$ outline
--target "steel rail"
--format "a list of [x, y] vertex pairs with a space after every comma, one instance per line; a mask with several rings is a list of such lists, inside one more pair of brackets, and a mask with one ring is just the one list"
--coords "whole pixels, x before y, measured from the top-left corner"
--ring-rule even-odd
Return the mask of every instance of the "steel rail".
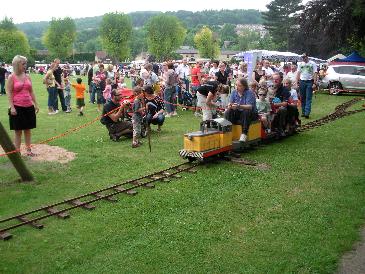
[[[104, 188], [100, 190], [92, 192], [76, 197], [69, 199], [50, 205], [27, 212], [12, 216], [1, 221], [1, 223], [13, 220], [19, 220], [19, 218], [23, 217], [61, 205], [67, 204], [78, 199], [93, 196], [96, 194], [110, 190], [113, 190], [114, 192], [97, 197], [63, 209], [60, 209], [54, 212], [21, 222], [17, 224], [2, 228], [0, 228], [0, 233], [6, 233], [10, 230], [23, 226], [36, 223], [37, 221], [48, 218], [52, 216], [61, 214], [76, 208], [82, 207], [93, 203], [100, 200], [104, 200], [113, 196], [130, 191], [145, 185], [158, 181], [172, 177], [179, 173], [189, 170], [201, 164], [199, 163], [184, 163], [144, 176], [118, 184]], [[118, 187], [133, 183], [145, 179], [150, 179], [145, 182], [140, 182], [130, 187], [121, 190], [117, 190]], [[185, 165], [189, 165], [186, 167], [180, 168]], [[168, 171], [173, 171], [169, 174]]]

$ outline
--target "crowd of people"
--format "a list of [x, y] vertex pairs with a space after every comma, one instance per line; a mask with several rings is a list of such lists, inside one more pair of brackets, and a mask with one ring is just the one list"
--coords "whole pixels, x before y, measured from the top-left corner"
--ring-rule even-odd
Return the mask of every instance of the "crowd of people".
[[[317, 82], [317, 65], [309, 60], [307, 55], [303, 53], [303, 63], [280, 66], [271, 64], [268, 60], [258, 62], [250, 77], [245, 62], [229, 65], [225, 62], [216, 61], [210, 62], [196, 62], [192, 67], [185, 58], [179, 63], [170, 61], [159, 64], [146, 63], [138, 69], [133, 66], [126, 71], [119, 66], [94, 62], [83, 69], [87, 78], [87, 86], [79, 76], [75, 82], [70, 75], [70, 69], [65, 65], [61, 67], [59, 59], [54, 59], [45, 72], [43, 82], [48, 92], [48, 115], [55, 115], [61, 110], [66, 113], [72, 113], [72, 94], [75, 93], [78, 115], [84, 116], [85, 94], [89, 94], [88, 99], [90, 104], [96, 104], [98, 112], [102, 113], [101, 123], [106, 126], [111, 140], [118, 141], [123, 136], [132, 137], [132, 148], [140, 146], [141, 125], [146, 125], [147, 130], [151, 131], [151, 124], [157, 125], [157, 131], [160, 131], [165, 119], [178, 115], [177, 108], [180, 104], [182, 110], [191, 109], [204, 120], [215, 119], [219, 114], [235, 124], [241, 124], [243, 129], [240, 141], [245, 142], [251, 122], [260, 118], [268, 134], [274, 129], [284, 136], [290, 122], [300, 123], [298, 109], [300, 101], [302, 117], [310, 118], [312, 94]], [[17, 148], [20, 143], [21, 132], [24, 131], [29, 154], [31, 156], [30, 143], [30, 129], [35, 127], [35, 117], [38, 107], [29, 76], [27, 75], [26, 58], [21, 56], [15, 56], [12, 65], [13, 71], [8, 78], [7, 90], [10, 108], [9, 112], [11, 128], [15, 130]], [[130, 89], [126, 88], [125, 77], [131, 77], [133, 100], [121, 100]], [[4, 94], [5, 73], [9, 73], [2, 64], [0, 71], [1, 94]], [[31, 112], [35, 115], [30, 116], [23, 111]]]

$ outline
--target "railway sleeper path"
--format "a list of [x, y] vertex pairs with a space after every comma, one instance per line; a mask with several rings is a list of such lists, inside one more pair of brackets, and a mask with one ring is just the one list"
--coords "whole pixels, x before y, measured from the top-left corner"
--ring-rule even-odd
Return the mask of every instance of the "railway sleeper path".
[[0, 220], [0, 239], [7, 240], [12, 238], [10, 231], [23, 226], [30, 226], [37, 229], [41, 229], [45, 226], [39, 221], [53, 216], [62, 219], [66, 219], [70, 217], [69, 211], [77, 208], [81, 208], [87, 210], [94, 210], [96, 207], [94, 203], [101, 200], [111, 202], [116, 202], [118, 201], [114, 196], [122, 193], [133, 196], [138, 193], [136, 189], [143, 187], [149, 189], [154, 188], [156, 182], [168, 182], [175, 178], [180, 178], [182, 172], [191, 172], [195, 173], [197, 170], [193, 169], [201, 163], [187, 163], [179, 164], [160, 171], [121, 183], [117, 184], [92, 192], [85, 194], [59, 202], [45, 206], [26, 212], [22, 213]]
[[[12, 238], [10, 231], [23, 226], [30, 226], [37, 229], [41, 229], [45, 226], [39, 221], [53, 216], [62, 219], [66, 219], [70, 217], [69, 211], [77, 208], [81, 208], [87, 210], [93, 210], [97, 207], [93, 203], [101, 200], [111, 202], [115, 202], [119, 201], [114, 196], [122, 193], [133, 196], [138, 193], [136, 189], [142, 187], [150, 189], [155, 187], [155, 182], [168, 182], [172, 179], [181, 177], [180, 173], [185, 172], [196, 172], [195, 167], [202, 164], [200, 162], [196, 163], [185, 162], [160, 171], [121, 183], [117, 184], [92, 192], [82, 195], [26, 212], [22, 213], [0, 220], [0, 239], [7, 240]], [[302, 132], [310, 130], [349, 115], [360, 112], [365, 111], [364, 109], [349, 111], [345, 110], [362, 99], [360, 98], [355, 98], [336, 107], [334, 112], [321, 118], [301, 126], [297, 131]], [[239, 164], [251, 166], [258, 166], [261, 164], [249, 160], [239, 159], [241, 155], [231, 155], [228, 159]]]

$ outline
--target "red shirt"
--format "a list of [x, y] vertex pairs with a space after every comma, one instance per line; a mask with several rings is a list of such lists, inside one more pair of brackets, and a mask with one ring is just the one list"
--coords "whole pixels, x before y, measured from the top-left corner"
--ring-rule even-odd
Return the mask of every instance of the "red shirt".
[[199, 67], [194, 67], [191, 72], [192, 86], [199, 86], [200, 84], [199, 77], [198, 79], [198, 74], [201, 74], [201, 68]]

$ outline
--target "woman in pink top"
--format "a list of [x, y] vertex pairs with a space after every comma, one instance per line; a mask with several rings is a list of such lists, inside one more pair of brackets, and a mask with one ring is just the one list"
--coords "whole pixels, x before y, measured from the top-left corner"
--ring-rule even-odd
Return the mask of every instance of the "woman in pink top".
[[10, 129], [15, 131], [15, 145], [16, 149], [20, 149], [22, 133], [24, 131], [25, 144], [28, 156], [36, 156], [31, 150], [31, 129], [36, 128], [36, 114], [39, 110], [35, 95], [33, 91], [32, 84], [30, 77], [26, 75], [27, 61], [26, 57], [18, 55], [13, 58], [12, 64], [14, 71], [9, 77], [7, 83], [7, 91], [10, 108], [9, 111], [9, 117]]

